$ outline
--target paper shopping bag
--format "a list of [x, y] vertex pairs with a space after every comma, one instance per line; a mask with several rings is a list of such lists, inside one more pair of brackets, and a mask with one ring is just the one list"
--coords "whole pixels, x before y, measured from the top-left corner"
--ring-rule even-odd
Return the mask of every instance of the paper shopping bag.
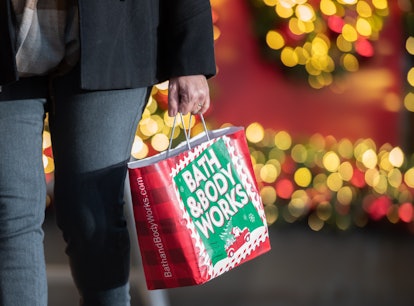
[[231, 127], [209, 132], [210, 140], [206, 140], [204, 132], [175, 148], [152, 157], [129, 163], [129, 175], [136, 227], [145, 275], [148, 289], [171, 288], [205, 283], [229, 270], [270, 250], [269, 236], [263, 207], [254, 175], [243, 128]]

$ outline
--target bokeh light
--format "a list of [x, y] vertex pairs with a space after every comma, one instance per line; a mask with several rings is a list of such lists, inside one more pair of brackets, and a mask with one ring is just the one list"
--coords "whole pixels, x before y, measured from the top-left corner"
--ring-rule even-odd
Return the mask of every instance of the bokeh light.
[[[354, 72], [358, 71], [364, 59], [372, 57], [376, 54], [375, 44], [378, 39], [383, 28], [384, 20], [389, 14], [387, 0], [343, 0], [339, 1], [327, 0], [314, 1], [304, 0], [250, 0], [255, 8], [263, 8], [259, 5], [261, 1], [266, 10], [258, 9], [255, 21], [259, 36], [263, 38], [268, 48], [272, 50], [275, 61], [295, 72], [302, 70], [308, 74], [308, 84], [315, 89], [320, 89], [335, 83], [335, 75], [343, 71]], [[405, 45], [412, 50], [414, 44], [411, 40]], [[269, 16], [273, 16], [274, 21], [270, 22]]]

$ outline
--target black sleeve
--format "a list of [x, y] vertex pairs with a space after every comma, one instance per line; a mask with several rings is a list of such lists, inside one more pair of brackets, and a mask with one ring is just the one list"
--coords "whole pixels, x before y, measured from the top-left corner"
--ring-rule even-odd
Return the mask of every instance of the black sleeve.
[[160, 74], [168, 78], [176, 76], [202, 74], [211, 77], [216, 73], [212, 19], [211, 8], [209, 0], [160, 0], [160, 22], [158, 31], [159, 39], [159, 60]]
[[9, 0], [2, 0], [0, 4], [0, 85], [2, 85], [16, 81], [18, 78], [15, 59], [15, 31], [13, 21], [14, 14]]

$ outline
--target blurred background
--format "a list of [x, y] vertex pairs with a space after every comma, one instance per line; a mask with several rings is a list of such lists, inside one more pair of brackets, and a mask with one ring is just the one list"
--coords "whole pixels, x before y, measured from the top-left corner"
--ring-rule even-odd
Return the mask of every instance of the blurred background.
[[[151, 292], [145, 290], [138, 254], [135, 249], [131, 286], [133, 305], [200, 305], [282, 306], [318, 305], [414, 305], [414, 84], [414, 2], [409, 0], [211, 0], [213, 15], [218, 75], [210, 80], [213, 107], [205, 117], [209, 130], [231, 125], [244, 126], [260, 191], [264, 204], [271, 237], [272, 251], [202, 286]], [[54, 224], [53, 201], [53, 159], [47, 124], [44, 134], [44, 166], [50, 192], [45, 225], [50, 305], [77, 305], [77, 295], [70, 278], [61, 237]], [[167, 149], [172, 122], [166, 113], [167, 83], [156, 85], [137, 131], [132, 156], [137, 160]], [[191, 120], [193, 134], [203, 130], [198, 120]], [[182, 127], [172, 136], [178, 141], [183, 138]]]

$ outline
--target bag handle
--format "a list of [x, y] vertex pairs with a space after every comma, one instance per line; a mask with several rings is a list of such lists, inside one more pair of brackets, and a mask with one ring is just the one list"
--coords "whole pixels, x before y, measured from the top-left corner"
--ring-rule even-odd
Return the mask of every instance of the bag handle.
[[[190, 116], [188, 131], [185, 125], [184, 120], [182, 113], [179, 113], [184, 133], [185, 136], [188, 149], [191, 150], [190, 139], [191, 126], [191, 122], [193, 115], [192, 113]], [[173, 137], [175, 131], [177, 116], [177, 114], [174, 118], [173, 125], [170, 136], [170, 140], [168, 149], [167, 154], [167, 158], [169, 154], [168, 154], [172, 147], [172, 143]], [[204, 118], [202, 114], [199, 114], [199, 115], [201, 119], [206, 136], [207, 140], [210, 141], [210, 137], [208, 132]]]

